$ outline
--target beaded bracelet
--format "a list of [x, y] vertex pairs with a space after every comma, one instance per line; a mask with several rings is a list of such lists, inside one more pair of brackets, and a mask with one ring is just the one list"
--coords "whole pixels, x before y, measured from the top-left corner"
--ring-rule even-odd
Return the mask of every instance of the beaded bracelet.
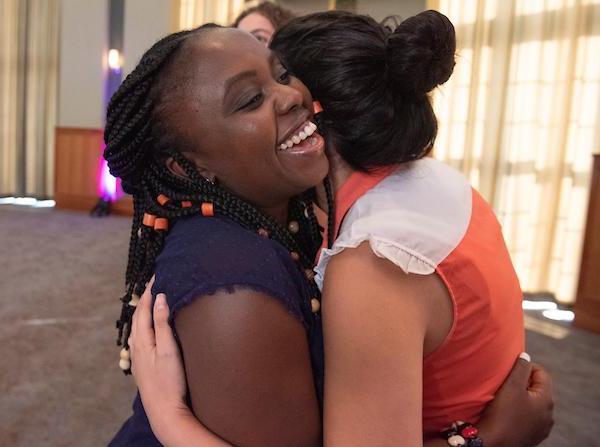
[[471, 423], [460, 421], [455, 421], [449, 428], [443, 430], [441, 434], [447, 441], [448, 445], [454, 447], [462, 446], [467, 447], [483, 447], [483, 443], [482, 439], [478, 437], [478, 430]]

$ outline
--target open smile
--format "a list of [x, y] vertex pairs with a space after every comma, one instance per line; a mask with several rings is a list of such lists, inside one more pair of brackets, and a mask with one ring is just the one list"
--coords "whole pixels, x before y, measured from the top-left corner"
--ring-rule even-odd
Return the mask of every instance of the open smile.
[[317, 128], [315, 124], [307, 120], [307, 121], [302, 124], [283, 142], [278, 146], [278, 150], [282, 151], [286, 151], [293, 147], [293, 146], [300, 145], [306, 140], [309, 139], [309, 143], [316, 144], [316, 138], [310, 138], [315, 132]]

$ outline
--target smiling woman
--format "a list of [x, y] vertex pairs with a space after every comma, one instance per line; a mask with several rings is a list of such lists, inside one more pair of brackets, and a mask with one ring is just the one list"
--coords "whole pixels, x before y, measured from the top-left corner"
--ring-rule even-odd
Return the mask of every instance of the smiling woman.
[[[329, 170], [323, 140], [312, 121], [312, 98], [304, 84], [292, 77], [271, 52], [246, 32], [209, 25], [165, 37], [150, 49], [111, 100], [107, 119], [105, 156], [112, 173], [122, 179], [125, 190], [133, 194], [135, 207], [126, 280], [127, 286], [119, 328], [119, 339], [124, 344], [119, 365], [128, 372], [130, 366], [128, 344], [132, 315], [145, 285], [155, 270], [157, 289], [168, 292], [171, 320], [185, 360], [191, 403], [197, 413], [211, 430], [236, 445], [314, 445], [320, 442], [320, 418], [318, 398], [321, 394], [323, 370], [322, 341], [318, 302], [319, 294], [310, 269], [322, 236], [311, 206], [312, 188], [323, 180]], [[132, 415], [110, 445], [160, 445], [151, 431], [145, 414], [161, 409], [143, 408], [138, 397]]]
[[[205, 178], [218, 181], [221, 186], [262, 209], [275, 209], [280, 222], [286, 223], [288, 199], [319, 183], [327, 173], [328, 164], [323, 152], [323, 144], [315, 145], [313, 151], [283, 153], [279, 147], [300, 126], [304, 127], [311, 115], [312, 101], [307, 89], [297, 80], [292, 78], [278, 60], [265, 48], [239, 31], [218, 29], [210, 31], [212, 39], [190, 39], [184, 43], [181, 53], [175, 55], [172, 62], [163, 75], [166, 87], [170, 90], [169, 99], [158, 109], [157, 120], [168, 129], [176, 125], [180, 132], [180, 144], [188, 160], [194, 164]], [[185, 173], [172, 157], [167, 160], [168, 167], [175, 173], [181, 175]], [[184, 69], [184, 60], [198, 61], [197, 66]]]

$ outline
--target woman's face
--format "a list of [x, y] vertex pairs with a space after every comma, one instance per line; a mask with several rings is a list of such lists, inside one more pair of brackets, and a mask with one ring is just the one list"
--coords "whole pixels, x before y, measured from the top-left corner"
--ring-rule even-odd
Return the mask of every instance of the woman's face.
[[264, 208], [275, 207], [287, 202], [289, 198], [319, 183], [327, 174], [328, 162], [324, 152], [324, 139], [312, 130], [312, 98], [306, 87], [297, 79], [292, 77], [270, 51], [249, 34], [235, 29], [217, 29], [204, 32], [188, 40], [172, 66], [167, 87], [163, 89], [163, 100], [168, 127], [174, 131], [190, 149], [184, 153], [206, 176], [215, 177], [219, 183], [247, 201]]
[[239, 23], [237, 27], [239, 29], [250, 33], [257, 39], [267, 47], [275, 30], [271, 22], [265, 17], [258, 13], [251, 13], [242, 19]]

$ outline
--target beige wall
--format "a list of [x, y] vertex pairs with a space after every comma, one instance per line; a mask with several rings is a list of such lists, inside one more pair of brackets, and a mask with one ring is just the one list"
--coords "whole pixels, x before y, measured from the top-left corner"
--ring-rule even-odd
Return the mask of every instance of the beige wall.
[[151, 47], [154, 43], [162, 37], [172, 32], [172, 26], [174, 22], [173, 14], [174, 10], [172, 0], [125, 0], [124, 35], [124, 46], [123, 50], [124, 64], [124, 76], [132, 71], [145, 51]]
[[104, 71], [103, 67], [108, 39], [108, 2], [104, 0], [61, 0], [61, 35], [60, 42], [58, 127], [101, 128], [103, 121], [103, 113]]
[[[426, 0], [356, 0], [356, 11], [357, 13], [370, 15], [379, 21], [390, 15], [396, 15], [402, 18], [406, 18], [416, 14], [426, 9]], [[329, 5], [329, 0], [282, 0], [278, 2], [281, 6], [289, 9], [298, 14], [305, 14], [313, 12], [327, 10]]]
[[[97, 128], [103, 128], [104, 116], [105, 65], [108, 41], [108, 0], [62, 0], [59, 81], [59, 108], [58, 127]], [[125, 75], [134, 68], [142, 54], [158, 39], [171, 31], [173, 21], [172, 14], [172, 0], [126, 0], [125, 5], [123, 55]]]
[[401, 20], [407, 18], [425, 10], [426, 8], [426, 0], [357, 0], [356, 12], [362, 14], [370, 15], [375, 19], [380, 21], [389, 16], [394, 15], [399, 16]]

